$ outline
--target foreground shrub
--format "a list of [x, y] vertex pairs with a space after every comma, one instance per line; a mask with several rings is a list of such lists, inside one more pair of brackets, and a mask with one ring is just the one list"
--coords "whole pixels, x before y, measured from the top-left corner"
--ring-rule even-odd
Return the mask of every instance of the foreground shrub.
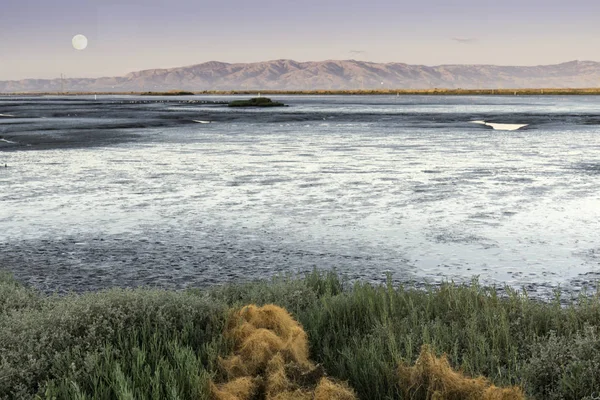
[[83, 398], [106, 399], [166, 399], [170, 398], [189, 399], [210, 399], [210, 376], [201, 360], [201, 356], [194, 350], [175, 341], [163, 343], [156, 335], [146, 341], [147, 346], [126, 348], [122, 346], [120, 352], [107, 345], [100, 353], [87, 356], [84, 368], [85, 376], [75, 379], [73, 377], [50, 380], [40, 398], [51, 399], [78, 399]]
[[[217, 303], [190, 294], [153, 290], [111, 290], [111, 291], [59, 298], [49, 298], [38, 307], [16, 310], [0, 318], [0, 397], [9, 399], [30, 398], [37, 393], [44, 393], [47, 388], [65, 388], [77, 386], [82, 393], [100, 395], [96, 398], [113, 398], [109, 389], [102, 387], [103, 375], [132, 385], [131, 390], [138, 390], [132, 377], [119, 378], [123, 374], [149, 367], [153, 375], [167, 373], [170, 369], [175, 374], [187, 373], [189, 366], [180, 363], [182, 354], [188, 354], [187, 359], [211, 370], [221, 348], [226, 352], [224, 343], [220, 337], [226, 318], [226, 309]], [[167, 381], [160, 380], [160, 391], [173, 390]], [[146, 365], [133, 368], [133, 362], [152, 361]], [[191, 359], [190, 350], [196, 359]]]
[[571, 336], [560, 337], [552, 331], [547, 339], [539, 341], [532, 346], [532, 353], [524, 369], [524, 379], [527, 383], [532, 393], [536, 393], [539, 398], [551, 400], [557, 399], [576, 400], [596, 397], [591, 394], [600, 394], [600, 337], [598, 333], [598, 327], [587, 326], [583, 331]]
[[17, 310], [37, 307], [41, 302], [39, 295], [33, 290], [21, 285], [9, 274], [0, 270], [0, 318], [5, 315], [15, 310]]

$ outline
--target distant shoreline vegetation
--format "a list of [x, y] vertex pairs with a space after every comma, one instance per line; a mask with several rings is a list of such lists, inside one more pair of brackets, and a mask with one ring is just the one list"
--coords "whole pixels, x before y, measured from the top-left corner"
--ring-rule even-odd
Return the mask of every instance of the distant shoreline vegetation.
[[147, 96], [185, 96], [194, 95], [194, 92], [173, 90], [174, 91], [162, 92], [146, 92], [140, 93], [140, 95]]
[[28, 96], [63, 95], [67, 96], [88, 95], [136, 95], [159, 96], [206, 95], [255, 95], [259, 93], [270, 95], [401, 95], [464, 95], [468, 96], [489, 95], [499, 95], [504, 96], [511, 95], [534, 96], [555, 95], [600, 95], [600, 88], [536, 88], [514, 89], [462, 89], [433, 88], [429, 89], [384, 89], [362, 90], [222, 90], [185, 91], [179, 90], [156, 92], [115, 91], [95, 92], [72, 91], [68, 92], [24, 92], [0, 93], [3, 96]]

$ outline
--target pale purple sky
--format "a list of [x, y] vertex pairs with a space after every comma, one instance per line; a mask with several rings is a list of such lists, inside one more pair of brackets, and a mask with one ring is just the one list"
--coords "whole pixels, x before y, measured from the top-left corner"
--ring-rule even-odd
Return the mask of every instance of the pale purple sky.
[[[600, 61], [600, 1], [596, 0], [421, 0], [415, 1], [389, 0], [170, 0], [9, 0], [0, 5], [0, 80], [31, 78], [57, 78], [62, 72], [68, 77], [116, 76], [143, 69], [177, 67], [210, 61], [249, 62], [283, 59], [302, 61], [353, 59], [378, 62], [401, 62], [426, 65], [459, 64], [539, 65], [578, 60]], [[85, 34], [89, 40], [88, 49], [81, 51], [72, 49], [71, 40], [75, 34]]]

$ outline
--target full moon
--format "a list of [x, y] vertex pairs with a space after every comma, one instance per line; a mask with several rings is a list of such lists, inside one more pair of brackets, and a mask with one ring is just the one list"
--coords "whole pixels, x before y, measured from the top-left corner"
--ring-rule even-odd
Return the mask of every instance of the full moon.
[[87, 46], [88, 42], [87, 38], [83, 35], [81, 34], [77, 34], [79, 35], [74, 36], [72, 40], [72, 44], [75, 49], [78, 50], [84, 50]]

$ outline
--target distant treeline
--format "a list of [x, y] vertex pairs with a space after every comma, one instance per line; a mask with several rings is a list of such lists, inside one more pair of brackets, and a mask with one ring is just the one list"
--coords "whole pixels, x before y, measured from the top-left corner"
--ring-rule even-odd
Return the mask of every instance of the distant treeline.
[[181, 96], [194, 95], [195, 93], [187, 91], [171, 90], [173, 91], [161, 92], [142, 92], [141, 95], [150, 96]]
[[193, 91], [174, 90], [159, 92], [135, 92], [131, 91], [91, 92], [30, 92], [0, 93], [4, 96], [26, 95], [30, 96], [39, 95], [133, 95], [171, 96], [184, 95], [256, 95], [257, 93], [275, 95], [600, 95], [600, 88], [536, 88], [514, 89], [460, 89], [434, 88], [432, 89], [384, 89], [362, 90], [215, 90]]

